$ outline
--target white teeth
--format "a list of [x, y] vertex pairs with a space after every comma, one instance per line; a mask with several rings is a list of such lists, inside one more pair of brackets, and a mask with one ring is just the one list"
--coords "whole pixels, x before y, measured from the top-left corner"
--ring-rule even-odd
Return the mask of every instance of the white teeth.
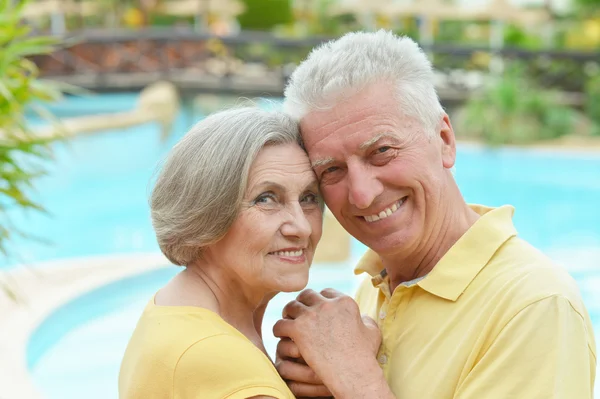
[[303, 250], [298, 250], [296, 251], [281, 251], [273, 252], [273, 254], [278, 256], [295, 257], [301, 256], [303, 254]]
[[377, 221], [381, 219], [383, 219], [391, 215], [396, 211], [398, 210], [400, 206], [404, 203], [405, 199], [404, 197], [403, 199], [395, 203], [390, 207], [382, 211], [378, 214], [369, 216], [364, 216], [365, 220], [368, 222], [372, 222]]

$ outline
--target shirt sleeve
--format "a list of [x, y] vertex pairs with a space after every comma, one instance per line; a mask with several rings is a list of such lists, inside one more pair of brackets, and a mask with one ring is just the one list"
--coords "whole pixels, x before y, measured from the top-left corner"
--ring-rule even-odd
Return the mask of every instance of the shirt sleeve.
[[596, 363], [593, 333], [582, 315], [575, 310], [567, 299], [561, 296], [552, 296], [531, 304], [520, 311], [509, 321], [470, 372], [456, 392], [455, 399], [543, 398], [548, 399], [593, 399], [593, 393]]
[[238, 337], [224, 334], [207, 338], [195, 343], [182, 354], [175, 369], [173, 383], [173, 399], [243, 399], [261, 395], [281, 399], [287, 399], [286, 386], [267, 357], [250, 342]]

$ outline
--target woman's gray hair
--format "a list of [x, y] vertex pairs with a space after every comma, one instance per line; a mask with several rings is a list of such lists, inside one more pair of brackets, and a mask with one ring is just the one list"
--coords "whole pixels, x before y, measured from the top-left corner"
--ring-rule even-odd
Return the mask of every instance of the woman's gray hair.
[[215, 113], [196, 124], [171, 150], [157, 178], [150, 200], [152, 222], [161, 251], [173, 264], [188, 265], [200, 257], [203, 247], [219, 240], [225, 235], [237, 216], [246, 189], [250, 168], [261, 149], [266, 146], [301, 142], [297, 123], [281, 112], [267, 111], [252, 107], [243, 107]]
[[353, 32], [315, 48], [293, 73], [285, 90], [284, 110], [296, 120], [300, 121], [304, 116], [312, 111], [330, 109], [340, 101], [374, 83], [382, 81], [395, 86], [400, 110], [407, 115], [417, 118], [432, 135], [444, 112], [435, 89], [432, 65], [420, 47], [411, 38], [398, 36], [389, 31], [381, 30], [376, 32]]

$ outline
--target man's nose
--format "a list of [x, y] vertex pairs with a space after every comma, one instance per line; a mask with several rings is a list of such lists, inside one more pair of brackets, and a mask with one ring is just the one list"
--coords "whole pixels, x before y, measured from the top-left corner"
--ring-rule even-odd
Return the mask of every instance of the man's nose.
[[383, 191], [383, 186], [373, 173], [362, 165], [358, 164], [359, 165], [348, 165], [348, 201], [354, 206], [359, 209], [367, 209], [373, 202]]

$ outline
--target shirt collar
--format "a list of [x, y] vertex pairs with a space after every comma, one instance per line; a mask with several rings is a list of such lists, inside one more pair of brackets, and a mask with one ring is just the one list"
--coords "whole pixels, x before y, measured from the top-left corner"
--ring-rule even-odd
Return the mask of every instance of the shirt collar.
[[[500, 246], [517, 233], [512, 222], [514, 208], [508, 205], [497, 208], [491, 208], [478, 205], [470, 205], [471, 208], [481, 216], [440, 260], [431, 272], [424, 278], [417, 283], [421, 288], [437, 296], [454, 301], [460, 296], [477, 275], [486, 265]], [[385, 277], [386, 272], [378, 255], [373, 250], [368, 250], [359, 262], [354, 270], [355, 274], [367, 273], [372, 276], [373, 286], [379, 286]]]

